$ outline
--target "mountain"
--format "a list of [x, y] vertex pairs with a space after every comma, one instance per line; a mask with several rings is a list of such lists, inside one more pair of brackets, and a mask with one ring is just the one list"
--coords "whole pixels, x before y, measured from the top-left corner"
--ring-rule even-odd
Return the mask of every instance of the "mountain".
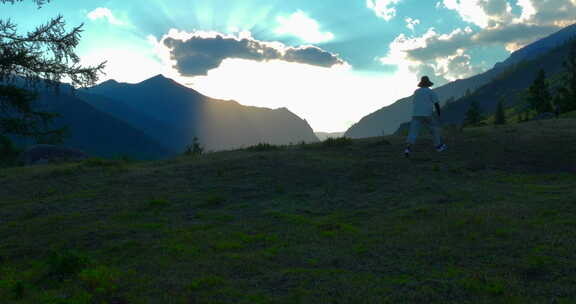
[[[563, 64], [569, 54], [572, 43], [566, 43], [550, 50], [546, 53], [510, 66], [492, 81], [477, 89], [473, 94], [463, 97], [448, 105], [443, 110], [443, 119], [444, 123], [462, 124], [467, 110], [472, 101], [477, 101], [483, 115], [489, 115], [496, 111], [498, 101], [503, 100], [505, 107], [521, 106], [524, 100], [519, 94], [526, 90], [534, 81], [539, 70], [543, 69], [548, 77], [548, 79], [557, 78], [564, 70]], [[558, 83], [551, 83], [552, 88]]]
[[[463, 80], [457, 80], [437, 88], [433, 90], [438, 94], [442, 104], [448, 99], [452, 97], [458, 98], [463, 96], [467, 90], [475, 91], [496, 79], [524, 60], [530, 60], [542, 55], [576, 35], [576, 25], [572, 25], [561, 30], [547, 37], [537, 41], [515, 52], [505, 61], [494, 66], [495, 67], [485, 72]], [[383, 134], [391, 134], [395, 132], [402, 123], [410, 120], [412, 108], [412, 104], [411, 97], [407, 97], [397, 101], [390, 105], [382, 108], [364, 117], [346, 131], [345, 136], [355, 138], [378, 136]], [[550, 70], [557, 70], [558, 66], [548, 66], [544, 63], [543, 68]], [[532, 77], [532, 72], [522, 77]], [[494, 105], [490, 104], [485, 107], [490, 108]]]
[[285, 108], [273, 109], [245, 106], [233, 101], [218, 100], [205, 96], [162, 75], [158, 75], [136, 84], [119, 83], [111, 80], [86, 90], [82, 90], [83, 96], [90, 104], [116, 117], [126, 121], [143, 131], [171, 149], [182, 151], [190, 144], [195, 136], [199, 138], [201, 144], [208, 150], [218, 150], [236, 148], [264, 142], [272, 144], [284, 144], [300, 142], [314, 142], [318, 140], [308, 123]]
[[[81, 149], [93, 156], [106, 157], [113, 157], [123, 155], [138, 159], [151, 160], [166, 158], [175, 155], [176, 151], [171, 151], [160, 144], [149, 136], [125, 122], [109, 115], [93, 107], [75, 95], [70, 94], [67, 86], [63, 85], [59, 94], [44, 89], [39, 91], [38, 99], [34, 103], [36, 109], [60, 114], [61, 116], [54, 119], [54, 127], [59, 128], [68, 125], [69, 132], [68, 136], [64, 141], [64, 145]], [[26, 146], [31, 143], [30, 140], [17, 137], [12, 137], [17, 144]]]
[[[57, 92], [40, 84], [34, 88], [28, 86], [22, 78], [16, 77], [13, 82], [0, 84], [7, 85], [12, 85], [36, 92], [38, 97], [33, 104], [35, 110], [41, 110], [61, 115], [53, 120], [53, 127], [69, 127], [63, 144], [67, 146], [80, 149], [92, 156], [107, 157], [127, 156], [143, 160], [152, 160], [166, 158], [177, 154], [175, 150], [170, 150], [140, 130], [122, 120], [112, 116], [92, 106], [84, 101], [79, 91], [74, 91], [70, 85], [62, 83]], [[11, 136], [15, 143], [25, 147], [34, 143], [31, 139], [17, 136]]]
[[560, 46], [576, 36], [576, 24], [573, 24], [562, 29], [555, 33], [522, 48], [512, 53], [504, 62], [495, 64], [499, 68], [512, 65], [525, 60], [531, 60], [551, 50]]

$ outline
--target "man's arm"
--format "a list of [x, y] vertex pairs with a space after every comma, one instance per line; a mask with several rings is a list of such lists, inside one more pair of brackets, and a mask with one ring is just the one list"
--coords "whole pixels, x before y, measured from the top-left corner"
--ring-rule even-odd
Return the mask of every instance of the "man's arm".
[[437, 94], [433, 91], [429, 91], [431, 92], [431, 98], [433, 103], [436, 110], [437, 115], [440, 117], [441, 115], [441, 111], [439, 101]]
[[436, 111], [437, 114], [440, 118], [441, 114], [441, 111], [439, 103], [434, 103], [434, 104]]

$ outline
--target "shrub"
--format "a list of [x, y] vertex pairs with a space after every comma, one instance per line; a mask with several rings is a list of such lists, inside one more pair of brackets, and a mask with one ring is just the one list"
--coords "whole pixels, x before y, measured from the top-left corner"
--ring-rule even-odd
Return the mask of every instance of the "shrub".
[[200, 155], [204, 153], [204, 148], [200, 145], [199, 141], [200, 140], [196, 137], [193, 138], [193, 143], [187, 147], [184, 153], [185, 155], [190, 156], [195, 156]]
[[271, 151], [280, 150], [281, 148], [281, 146], [269, 144], [270, 143], [259, 143], [259, 144], [247, 147], [246, 150], [251, 151]]
[[75, 251], [69, 250], [65, 250], [63, 251], [53, 251], [49, 256], [47, 260], [48, 270], [48, 275], [56, 279], [57, 280], [61, 281], [69, 277], [77, 275], [81, 271], [89, 264], [89, 258]]
[[351, 145], [353, 144], [353, 140], [350, 138], [346, 137], [332, 138], [330, 137], [323, 141], [322, 144], [327, 147], [331, 147], [346, 146]]

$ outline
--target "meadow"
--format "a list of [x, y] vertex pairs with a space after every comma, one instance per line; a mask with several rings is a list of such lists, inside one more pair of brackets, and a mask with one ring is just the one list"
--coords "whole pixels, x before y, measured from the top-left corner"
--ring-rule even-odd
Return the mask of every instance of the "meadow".
[[575, 303], [576, 295], [576, 119], [564, 118], [498, 126], [486, 126], [445, 133], [449, 150], [436, 154], [428, 137], [421, 140], [409, 160], [402, 155], [404, 137], [390, 136], [361, 139], [333, 139], [321, 143], [284, 146], [261, 145], [244, 149], [187, 156], [161, 161], [147, 162], [93, 158], [83, 162], [0, 169], [0, 303], [472, 303]]

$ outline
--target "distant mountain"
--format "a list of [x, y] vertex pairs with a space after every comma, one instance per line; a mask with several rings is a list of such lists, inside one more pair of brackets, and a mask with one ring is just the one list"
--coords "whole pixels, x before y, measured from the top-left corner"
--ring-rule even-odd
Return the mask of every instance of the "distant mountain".
[[343, 136], [345, 132], [315, 132], [315, 134], [318, 138], [318, 139], [322, 141], [328, 138], [338, 138]]
[[576, 36], [576, 24], [573, 24], [562, 29], [555, 33], [528, 45], [512, 53], [504, 62], [496, 64], [495, 67], [500, 68], [519, 63], [522, 61], [534, 59], [539, 56], [551, 50], [560, 46]]
[[[90, 155], [109, 158], [123, 155], [144, 160], [151, 160], [160, 159], [175, 155], [175, 151], [171, 151], [163, 146], [146, 134], [123, 121], [109, 115], [89, 105], [77, 96], [70, 94], [69, 86], [63, 85], [59, 94], [43, 89], [39, 91], [39, 97], [34, 103], [36, 109], [61, 114], [54, 121], [53, 126], [57, 128], [68, 126], [69, 136], [64, 140], [64, 145], [81, 149]], [[28, 139], [11, 136], [17, 144], [26, 146], [32, 142]]]
[[[576, 35], [576, 25], [572, 25], [561, 30], [547, 37], [537, 41], [515, 52], [504, 62], [496, 65], [494, 68], [475, 76], [462, 80], [457, 80], [437, 88], [433, 90], [438, 94], [442, 104], [448, 99], [452, 97], [459, 98], [463, 96], [467, 90], [475, 91], [496, 79], [510, 68], [524, 60], [529, 60], [542, 55]], [[361, 120], [346, 131], [345, 136], [356, 138], [378, 136], [383, 134], [391, 134], [395, 132], [402, 123], [410, 120], [412, 108], [412, 104], [411, 97], [406, 97], [397, 101], [390, 105], [382, 108], [362, 118]], [[545, 68], [551, 71], [558, 70], [558, 65], [548, 66], [543, 63]], [[487, 103], [485, 107], [491, 109], [494, 105]], [[532, 77], [531, 71], [523, 77]], [[519, 83], [520, 88], [524, 85]]]
[[275, 110], [264, 108], [244, 106], [234, 101], [227, 101], [210, 98], [161, 75], [157, 75], [140, 83], [134, 84], [121, 83], [111, 80], [104, 82], [97, 86], [82, 91], [82, 98], [94, 106], [137, 127], [163, 144], [173, 150], [183, 151], [196, 135], [207, 150], [220, 150], [252, 145], [262, 142], [273, 144], [284, 144], [300, 142], [314, 142], [318, 141], [308, 123], [285, 108]]

